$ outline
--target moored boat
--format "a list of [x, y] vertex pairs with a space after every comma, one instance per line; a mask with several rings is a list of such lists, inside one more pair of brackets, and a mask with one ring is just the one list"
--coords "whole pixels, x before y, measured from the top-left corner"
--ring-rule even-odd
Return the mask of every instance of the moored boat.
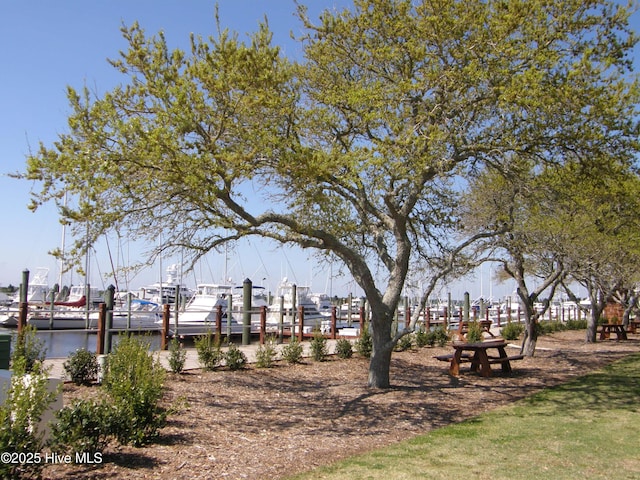
[[310, 297], [310, 288], [306, 286], [298, 286], [291, 282], [285, 277], [279, 285], [276, 296], [271, 306], [269, 306], [267, 316], [267, 324], [271, 327], [279, 325], [281, 321], [284, 326], [290, 325], [294, 325], [294, 330], [297, 330], [299, 308], [303, 309], [304, 320], [303, 333], [310, 333], [319, 328], [322, 333], [327, 333], [330, 329], [330, 318], [320, 313], [317, 306]]
[[186, 286], [177, 282], [178, 264], [172, 264], [166, 269], [167, 277], [164, 282], [158, 282], [141, 288], [135, 295], [142, 300], [147, 300], [159, 304], [174, 304], [179, 297], [180, 302], [188, 303], [195, 293]]
[[[224, 321], [223, 329], [226, 328], [228, 297], [233, 294], [233, 285], [217, 284], [199, 284], [196, 289], [196, 292], [185, 307], [184, 311], [178, 313], [177, 332], [175, 322], [170, 322], [169, 329], [169, 335], [182, 334], [192, 335], [197, 334], [202, 334], [215, 329], [218, 309], [220, 307], [224, 313]], [[242, 324], [236, 322], [232, 319], [231, 321], [232, 333], [241, 333]]]

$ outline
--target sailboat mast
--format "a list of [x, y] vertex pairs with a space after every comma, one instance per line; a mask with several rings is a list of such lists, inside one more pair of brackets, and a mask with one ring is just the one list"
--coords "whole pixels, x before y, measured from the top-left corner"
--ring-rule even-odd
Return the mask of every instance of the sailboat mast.
[[[59, 270], [59, 275], [58, 284], [61, 292], [63, 286], [62, 280], [63, 278], [63, 274], [65, 267], [65, 260], [66, 238], [66, 222], [64, 221], [62, 222], [61, 243], [61, 252]], [[64, 200], [64, 207], [68, 206], [67, 205], [67, 194], [65, 191]]]

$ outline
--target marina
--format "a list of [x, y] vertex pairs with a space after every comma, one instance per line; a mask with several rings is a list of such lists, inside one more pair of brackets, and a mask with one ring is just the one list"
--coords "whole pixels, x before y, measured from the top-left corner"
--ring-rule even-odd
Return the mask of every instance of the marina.
[[[95, 331], [77, 330], [40, 330], [36, 332], [36, 338], [42, 343], [42, 347], [45, 352], [45, 358], [49, 359], [58, 358], [67, 358], [72, 353], [79, 349], [84, 349], [96, 353], [97, 337]], [[149, 342], [151, 350], [158, 350], [160, 347], [160, 336], [149, 333], [134, 333], [131, 335], [139, 335]], [[12, 349], [15, 344], [17, 329], [0, 328], [0, 335], [10, 335]], [[117, 333], [113, 338], [114, 345], [117, 344], [118, 338]]]
[[[182, 311], [165, 304], [161, 310], [156, 304], [147, 305], [142, 300], [140, 307], [152, 307], [152, 317], [147, 317], [150, 312], [145, 310], [137, 311], [133, 308], [125, 309], [115, 309], [111, 312], [113, 323], [107, 334], [111, 337], [112, 345], [116, 344], [121, 333], [143, 336], [153, 350], [163, 349], [168, 339], [177, 336], [188, 343], [193, 341], [192, 337], [210, 332], [238, 343], [245, 327], [242, 297], [232, 285], [200, 285], [198, 292]], [[357, 316], [353, 314], [344, 315], [345, 311], [334, 305], [329, 316], [322, 315], [304, 302], [297, 305], [297, 309], [268, 306], [259, 286], [251, 297], [261, 299], [262, 303], [249, 311], [250, 339], [263, 341], [268, 336], [297, 336], [300, 340], [310, 337], [317, 331], [332, 339], [342, 337], [351, 338], [359, 336], [361, 323], [369, 318], [366, 305], [360, 305]], [[104, 310], [88, 310], [89, 328], [65, 328], [63, 323], [56, 329], [55, 318], [60, 319], [60, 312], [55, 312], [53, 325], [43, 317], [42, 329], [34, 322], [30, 323], [37, 327], [36, 335], [46, 352], [46, 358], [66, 357], [80, 347], [101, 354], [100, 335], [105, 335], [104, 328], [100, 330], [99, 319]], [[493, 311], [489, 308], [465, 312], [464, 308], [440, 309], [431, 304], [419, 319], [416, 329], [430, 330], [440, 326], [451, 332], [458, 331], [461, 318], [470, 321], [483, 321], [488, 331], [498, 333], [501, 327], [509, 322], [522, 322], [520, 311], [502, 311], [497, 305]], [[548, 320], [564, 322], [568, 320], [581, 318], [577, 306], [568, 303], [550, 311]], [[407, 327], [412, 314], [411, 307], [398, 310], [394, 329], [401, 330]], [[18, 328], [0, 327], [0, 335], [11, 335], [13, 346]], [[228, 300], [234, 305], [231, 315], [227, 310]], [[279, 304], [284, 304], [284, 297], [275, 297]], [[136, 314], [142, 316], [146, 321], [136, 320]], [[306, 317], [307, 311], [311, 312], [310, 318]]]
[[[319, 333], [331, 339], [342, 337], [354, 338], [360, 335], [362, 324], [371, 317], [365, 299], [350, 295], [345, 298], [332, 297], [324, 293], [313, 293], [309, 286], [297, 285], [284, 276], [273, 295], [263, 286], [255, 285], [247, 278], [242, 284], [226, 283], [200, 283], [192, 290], [177, 280], [178, 265], [173, 264], [168, 267], [166, 280], [132, 291], [117, 292], [113, 286], [102, 292], [90, 285], [65, 287], [58, 293], [58, 286], [49, 287], [46, 269], [38, 269], [31, 283], [27, 277], [22, 280], [28, 287], [23, 287], [0, 308], [0, 328], [4, 332], [15, 333], [20, 316], [24, 316], [24, 324], [35, 327], [49, 358], [63, 357], [80, 348], [104, 354], [105, 336], [108, 350], [123, 332], [147, 336], [154, 349], [163, 349], [170, 338], [176, 337], [191, 342], [195, 336], [212, 333], [228, 341], [249, 342], [258, 338], [262, 343], [267, 336], [277, 337], [281, 341], [288, 336], [295, 336], [302, 340]], [[518, 303], [513, 297], [495, 301], [481, 298], [471, 301], [466, 293], [463, 300], [432, 300], [417, 314], [418, 300], [403, 296], [394, 318], [393, 333], [408, 328], [412, 319], [417, 315], [415, 330], [429, 331], [439, 326], [450, 332], [456, 332], [462, 323], [481, 320], [489, 332], [498, 332], [505, 323], [522, 321], [523, 315]], [[569, 302], [555, 302], [545, 313], [545, 320], [562, 322], [586, 316], [585, 306]], [[26, 292], [26, 301], [19, 301]]]

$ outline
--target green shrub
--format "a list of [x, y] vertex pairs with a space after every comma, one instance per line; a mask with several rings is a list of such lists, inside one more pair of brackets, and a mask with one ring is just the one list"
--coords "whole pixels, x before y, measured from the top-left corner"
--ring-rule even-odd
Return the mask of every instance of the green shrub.
[[171, 372], [176, 373], [181, 373], [184, 369], [186, 361], [186, 356], [187, 352], [182, 346], [179, 341], [175, 336], [169, 343], [169, 352], [168, 361]]
[[505, 340], [517, 340], [524, 331], [524, 324], [520, 323], [510, 322], [505, 325], [501, 330], [501, 334]]
[[413, 335], [409, 334], [406, 334], [398, 340], [398, 341], [395, 348], [396, 351], [404, 351], [409, 350], [412, 348], [413, 344]]
[[247, 363], [247, 358], [245, 354], [234, 344], [230, 344], [227, 351], [224, 356], [225, 362], [227, 367], [231, 370], [238, 370], [244, 368]]
[[277, 353], [275, 346], [275, 339], [272, 337], [268, 337], [265, 342], [264, 345], [260, 345], [256, 351], [256, 367], [261, 368], [270, 368], [273, 366]]
[[99, 368], [96, 354], [87, 350], [87, 349], [82, 348], [77, 350], [63, 363], [63, 367], [70, 380], [77, 385], [89, 385], [97, 379], [98, 371]]
[[574, 319], [566, 321], [566, 326], [568, 330], [577, 330], [586, 329], [587, 327], [587, 320], [585, 319]]
[[449, 335], [446, 329], [441, 324], [432, 330], [434, 344], [436, 344], [440, 347], [444, 347], [450, 340]]
[[423, 348], [427, 346], [433, 346], [435, 343], [435, 336], [431, 334], [433, 332], [425, 332], [423, 325], [415, 332], [415, 340], [417, 348]]
[[303, 348], [296, 336], [292, 336], [289, 342], [282, 350], [282, 356], [284, 360], [291, 364], [301, 363], [303, 356]]
[[214, 370], [220, 363], [223, 356], [220, 347], [220, 343], [216, 339], [216, 337], [210, 332], [205, 333], [207, 334], [195, 338], [195, 345], [200, 365], [205, 370]]
[[370, 358], [372, 353], [373, 345], [372, 338], [369, 332], [366, 322], [361, 328], [360, 337], [356, 340], [355, 345], [355, 349], [358, 354], [366, 358]]
[[117, 436], [118, 426], [121, 422], [117, 418], [121, 411], [106, 400], [82, 399], [62, 408], [56, 415], [56, 421], [52, 426], [52, 449], [57, 452], [101, 452], [108, 444], [113, 437]]
[[[27, 360], [23, 357], [17, 357], [13, 366], [13, 373], [6, 395], [4, 404], [0, 405], [0, 452], [5, 453], [15, 453], [32, 454], [42, 452], [45, 444], [42, 433], [36, 426], [43, 413], [55, 399], [56, 392], [48, 392], [48, 371], [43, 368], [41, 362], [34, 362], [27, 373]], [[38, 478], [44, 466], [44, 462], [0, 462], [0, 478]]]
[[24, 368], [26, 373], [32, 372], [36, 364], [44, 361], [46, 354], [46, 349], [44, 345], [44, 341], [40, 339], [36, 336], [37, 331], [35, 327], [28, 324], [21, 329], [20, 333], [17, 334], [14, 344], [15, 345], [11, 359], [13, 365], [17, 360], [21, 358], [25, 359]]
[[537, 323], [536, 326], [538, 335], [548, 335], [560, 331], [566, 330], [566, 326], [562, 323], [557, 321], [543, 321]]
[[316, 361], [320, 362], [326, 360], [326, 356], [328, 355], [328, 350], [327, 341], [322, 332], [316, 331], [311, 341], [310, 347], [311, 353], [312, 358]]
[[466, 336], [466, 340], [471, 343], [477, 342], [481, 342], [483, 339], [483, 334], [482, 329], [478, 321], [474, 321], [469, 323], [467, 332]]
[[122, 424], [116, 435], [119, 442], [123, 444], [143, 445], [158, 435], [158, 431], [166, 422], [167, 411], [159, 406], [163, 392], [163, 388], [166, 372], [157, 359], [152, 356], [149, 351], [150, 343], [133, 336], [125, 336], [117, 345], [112, 353], [108, 355], [103, 380], [103, 387], [111, 397], [114, 405], [120, 412], [115, 417], [121, 420]]
[[344, 359], [351, 358], [353, 354], [353, 348], [352, 344], [347, 338], [341, 338], [336, 341], [336, 353], [338, 357]]

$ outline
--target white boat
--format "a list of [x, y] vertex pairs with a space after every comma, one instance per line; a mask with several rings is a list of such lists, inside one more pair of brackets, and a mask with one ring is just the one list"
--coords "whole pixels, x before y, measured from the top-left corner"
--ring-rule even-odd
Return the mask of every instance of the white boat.
[[11, 307], [4, 307], [0, 312], [0, 326], [7, 328], [10, 327], [12, 328], [17, 326], [19, 311], [17, 308]]
[[[117, 330], [146, 331], [157, 330], [161, 327], [163, 310], [161, 304], [135, 298], [131, 298], [126, 302], [113, 309], [112, 320], [112, 329]], [[90, 316], [89, 328], [98, 328], [98, 312], [92, 312]]]
[[165, 282], [157, 282], [151, 285], [146, 286], [140, 289], [136, 295], [138, 298], [160, 304], [173, 304], [176, 302], [177, 292], [179, 292], [179, 297], [181, 302], [188, 303], [195, 293], [185, 285], [177, 283], [178, 265], [173, 263], [167, 269], [167, 278]]
[[[261, 308], [264, 307], [269, 307], [268, 298], [265, 287], [252, 285], [251, 312], [251, 317], [252, 331], [258, 331], [260, 322]], [[234, 319], [242, 323], [243, 322], [244, 302], [244, 289], [243, 285], [233, 287], [232, 306], [232, 312]]]
[[38, 268], [34, 276], [32, 281], [29, 282], [27, 292], [27, 304], [34, 304], [43, 303], [48, 301], [48, 295], [50, 290], [48, 284], [48, 268]]
[[330, 317], [332, 313], [333, 308], [333, 304], [328, 294], [324, 293], [312, 293], [310, 296], [311, 301], [315, 303], [317, 308], [321, 315]]
[[[326, 333], [330, 331], [330, 319], [326, 315], [322, 315], [318, 309], [317, 305], [313, 302], [310, 296], [310, 288], [306, 286], [298, 286], [291, 282], [285, 277], [278, 287], [277, 294], [272, 304], [268, 309], [267, 316], [267, 323], [271, 328], [275, 325], [279, 325], [281, 321], [285, 327], [292, 324], [296, 325], [299, 323], [298, 314], [298, 309], [302, 306], [304, 318], [303, 333], [310, 333], [319, 328], [322, 333]], [[298, 327], [294, 327], [295, 332]]]
[[[218, 307], [221, 307], [224, 313], [223, 322], [223, 334], [227, 332], [226, 316], [228, 296], [233, 294], [233, 286], [222, 284], [199, 284], [195, 293], [185, 307], [184, 311], [178, 313], [178, 319], [177, 334], [203, 334], [209, 331], [215, 331], [216, 325]], [[242, 324], [231, 319], [231, 333], [241, 333], [242, 329]], [[176, 335], [176, 329], [175, 322], [172, 320], [169, 327], [169, 335]]]
[[[97, 287], [89, 287], [82, 285], [70, 286], [68, 297], [63, 301], [55, 301], [52, 307], [50, 302], [46, 302], [42, 307], [30, 312], [27, 319], [28, 324], [32, 325], [40, 330], [47, 329], [79, 329], [90, 328], [90, 313], [91, 309], [95, 309], [99, 304], [105, 302]], [[90, 300], [88, 304], [86, 293], [88, 287]]]
[[351, 298], [350, 302], [348, 301], [342, 304], [339, 311], [341, 318], [351, 319], [351, 321], [359, 321], [360, 317], [360, 310], [364, 303], [364, 299], [356, 297], [357, 298]]
[[[30, 309], [41, 310], [49, 299], [48, 268], [41, 267], [37, 269], [33, 279], [29, 282], [26, 294], [27, 303]], [[20, 298], [20, 294], [18, 291], [12, 301], [10, 306], [0, 312], [0, 325], [4, 327], [16, 327], [18, 322]]]
[[[87, 286], [83, 285], [74, 285], [70, 287], [68, 297], [64, 301], [64, 303], [72, 303], [81, 301], [82, 299], [86, 300], [87, 296], [86, 294]], [[89, 286], [89, 304], [90, 308], [94, 308], [105, 301], [103, 295], [97, 287], [93, 287]], [[56, 302], [57, 305], [61, 302]]]

